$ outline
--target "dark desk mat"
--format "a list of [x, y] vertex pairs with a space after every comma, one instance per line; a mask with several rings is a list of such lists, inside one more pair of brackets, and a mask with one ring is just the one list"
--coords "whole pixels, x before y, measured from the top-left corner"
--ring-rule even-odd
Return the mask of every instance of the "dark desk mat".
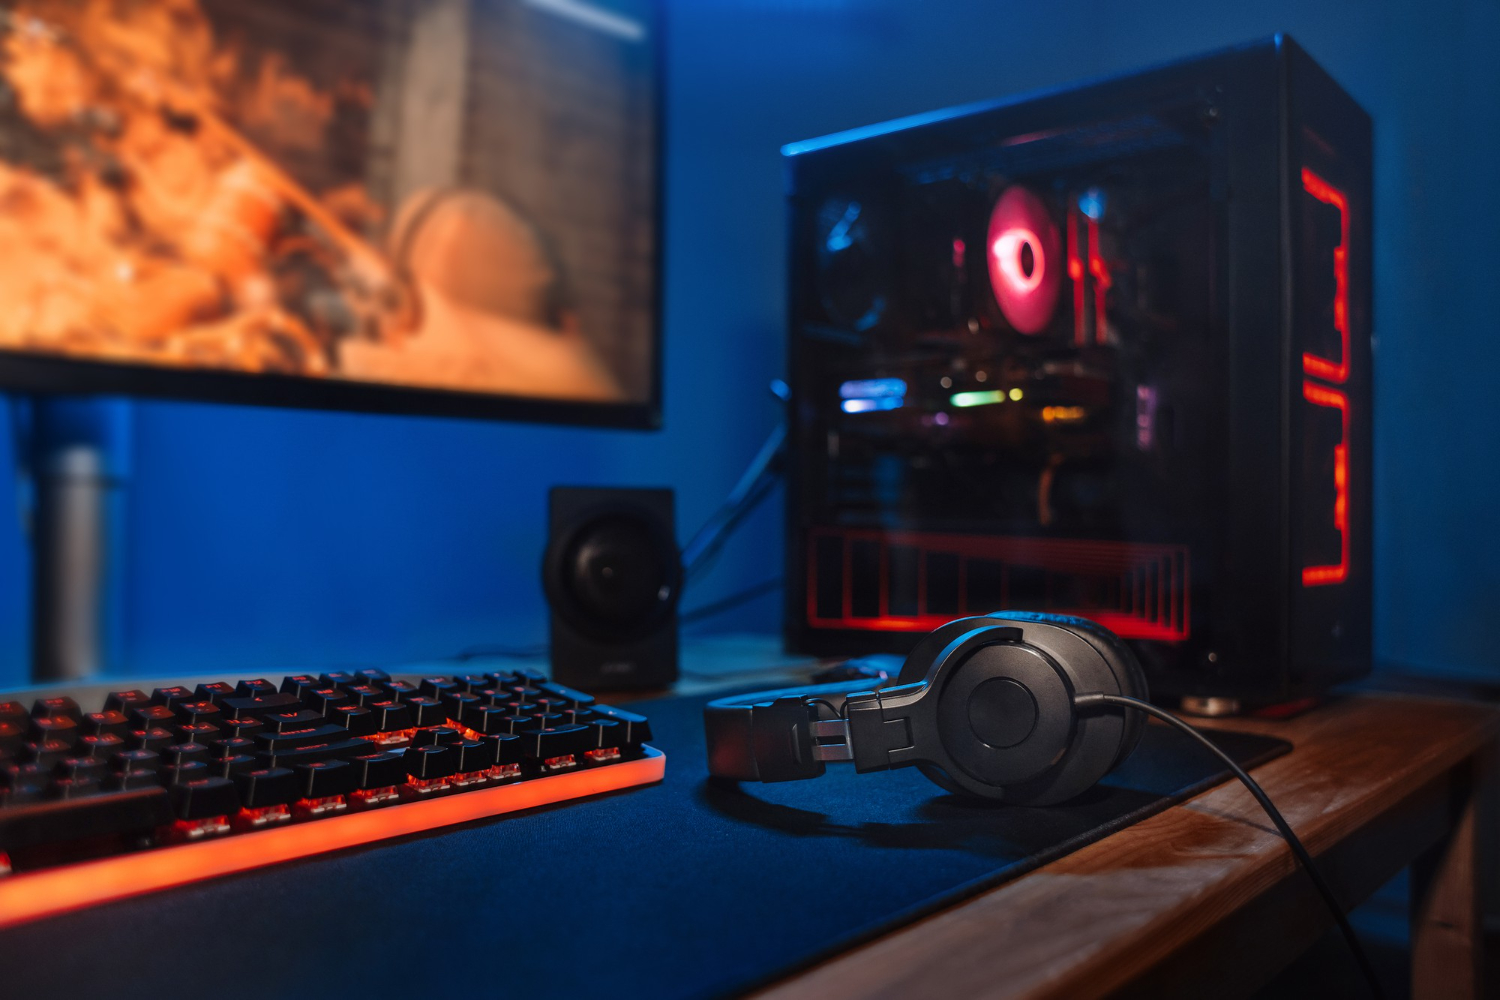
[[[642, 705], [669, 760], [665, 783], [212, 881], [45, 920], [0, 934], [0, 995], [171, 998], [403, 997], [597, 996], [612, 999], [721, 995], [764, 983], [866, 937], [1035, 868], [1228, 777], [1204, 752], [1175, 731], [1152, 724], [1137, 752], [1101, 786], [1072, 805], [1042, 809], [975, 805], [947, 795], [912, 769], [865, 775], [835, 766], [819, 781], [725, 789], [706, 783], [700, 699], [673, 699]], [[1214, 738], [1241, 763], [1258, 764], [1291, 749], [1283, 740], [1227, 733]]]

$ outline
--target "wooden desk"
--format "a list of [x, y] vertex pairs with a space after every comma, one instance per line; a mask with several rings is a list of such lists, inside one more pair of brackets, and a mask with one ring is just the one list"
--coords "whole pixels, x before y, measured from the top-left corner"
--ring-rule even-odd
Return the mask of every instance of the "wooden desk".
[[[832, 959], [761, 994], [776, 998], [959, 996], [1083, 998], [1109, 994], [1238, 997], [1256, 989], [1313, 943], [1333, 923], [1320, 899], [1265, 815], [1239, 782], [1230, 782], [1016, 880]], [[1475, 996], [1479, 993], [1480, 921], [1476, 881], [1476, 793], [1494, 749], [1500, 714], [1488, 706], [1406, 696], [1361, 695], [1340, 700], [1291, 721], [1215, 721], [1206, 726], [1266, 733], [1291, 740], [1296, 749], [1253, 773], [1301, 837], [1346, 905], [1356, 905], [1408, 864], [1412, 866], [1414, 998]]]

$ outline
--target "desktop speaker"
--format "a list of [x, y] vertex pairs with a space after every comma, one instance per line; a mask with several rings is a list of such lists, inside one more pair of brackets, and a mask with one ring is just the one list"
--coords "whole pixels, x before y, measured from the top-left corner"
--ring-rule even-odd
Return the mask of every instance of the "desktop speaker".
[[667, 489], [555, 487], [549, 495], [549, 541], [543, 564], [544, 589], [551, 609], [550, 627], [552, 674], [559, 682], [587, 689], [647, 688], [665, 686], [677, 678], [677, 608], [682, 579], [681, 560], [675, 537], [673, 494]]

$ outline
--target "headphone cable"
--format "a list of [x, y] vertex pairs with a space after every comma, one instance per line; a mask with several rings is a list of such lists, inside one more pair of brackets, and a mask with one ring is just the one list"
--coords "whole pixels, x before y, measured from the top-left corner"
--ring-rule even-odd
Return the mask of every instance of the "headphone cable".
[[1140, 699], [1119, 695], [1096, 693], [1074, 697], [1074, 705], [1080, 709], [1101, 705], [1114, 705], [1142, 711], [1185, 733], [1220, 759], [1249, 791], [1272, 821], [1325, 902], [1356, 960], [1374, 996], [1379, 1000], [1384, 1000], [1384, 994], [1370, 960], [1333, 892], [1316, 867], [1312, 858], [1284, 818], [1261, 788], [1243, 768], [1195, 727], [1167, 711]]

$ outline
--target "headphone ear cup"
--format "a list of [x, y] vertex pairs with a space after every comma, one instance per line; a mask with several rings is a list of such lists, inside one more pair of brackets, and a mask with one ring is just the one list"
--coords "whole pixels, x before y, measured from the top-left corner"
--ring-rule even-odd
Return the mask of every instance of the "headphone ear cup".
[[[940, 765], [923, 767], [924, 774], [945, 789], [1021, 805], [1051, 805], [1073, 799], [1088, 791], [1133, 751], [1144, 730], [1137, 713], [1120, 711], [1079, 715], [1071, 704], [1074, 694], [1097, 692], [1142, 697], [1146, 683], [1132, 652], [1108, 631], [1087, 619], [1032, 613], [998, 613], [951, 623], [925, 639], [903, 669], [902, 680], [927, 678], [937, 695], [941, 738], [945, 751]], [[998, 744], [971, 727], [979, 689], [990, 679], [1009, 679], [1031, 692], [1038, 714], [1032, 735], [1013, 745]], [[1017, 646], [1016, 653], [999, 656], [954, 641], [982, 630], [998, 637], [992, 645]], [[952, 661], [924, 665], [916, 654], [929, 645], [937, 647], [936, 659]], [[1029, 757], [1034, 763], [1019, 765], [1026, 775], [1001, 776]], [[1037, 752], [1050, 755], [1051, 763], [1035, 768]], [[1051, 667], [1038, 674], [1038, 659]]]
[[[1105, 660], [1117, 682], [1118, 690], [1107, 692], [1149, 701], [1149, 689], [1145, 674], [1134, 652], [1113, 632], [1091, 620], [1081, 617], [1040, 612], [996, 612], [991, 618], [1036, 622], [1055, 625], [1073, 632], [1088, 640]], [[1125, 712], [1125, 732], [1111, 768], [1122, 763], [1138, 747], [1147, 721], [1143, 712]]]

